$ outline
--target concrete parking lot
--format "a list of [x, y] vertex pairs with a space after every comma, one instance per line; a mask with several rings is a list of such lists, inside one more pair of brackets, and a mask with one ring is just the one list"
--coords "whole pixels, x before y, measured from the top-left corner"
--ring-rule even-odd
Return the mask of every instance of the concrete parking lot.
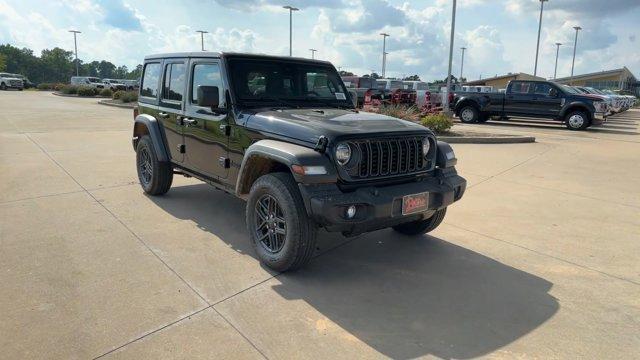
[[634, 110], [613, 117], [605, 126], [574, 133], [553, 122], [520, 119], [469, 126], [482, 131], [506, 131], [536, 135], [537, 143], [504, 145], [455, 145], [460, 173], [468, 179], [470, 188], [463, 199], [451, 207], [444, 224], [429, 236], [411, 239], [386, 230], [347, 239], [335, 234], [321, 234], [317, 255], [307, 268], [295, 273], [278, 274], [263, 268], [253, 254], [244, 226], [244, 202], [192, 179], [177, 177], [168, 195], [155, 198], [145, 196], [137, 183], [131, 142], [132, 111], [98, 105], [96, 99], [62, 98], [48, 93], [26, 92], [0, 92], [0, 333], [1, 359], [167, 358], [332, 359], [383, 358], [406, 359], [425, 357], [454, 358], [640, 358], [640, 111]]

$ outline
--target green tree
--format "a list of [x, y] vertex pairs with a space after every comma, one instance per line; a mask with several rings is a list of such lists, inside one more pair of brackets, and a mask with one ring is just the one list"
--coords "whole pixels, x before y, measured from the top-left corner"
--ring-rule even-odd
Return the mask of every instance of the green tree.
[[40, 58], [45, 75], [45, 79], [42, 81], [51, 82], [68, 82], [71, 76], [75, 75], [75, 65], [74, 67], [72, 52], [57, 47], [51, 50], [47, 49], [42, 50], [41, 56]]
[[2, 54], [0, 54], [0, 71], [5, 71], [6, 67], [6, 59], [7, 61], [6, 55]]
[[114, 74], [116, 69], [116, 67], [113, 63], [103, 60], [98, 64], [98, 69], [99, 77], [104, 78], [115, 78]]
[[420, 77], [417, 75], [413, 75], [411, 76], [406, 77], [402, 80], [411, 81], [420, 81]]

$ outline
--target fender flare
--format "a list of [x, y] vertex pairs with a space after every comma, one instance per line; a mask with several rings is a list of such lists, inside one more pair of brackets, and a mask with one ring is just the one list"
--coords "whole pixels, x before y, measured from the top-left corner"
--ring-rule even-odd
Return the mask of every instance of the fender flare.
[[[337, 173], [335, 167], [328, 157], [310, 148], [295, 144], [274, 140], [260, 140], [249, 146], [245, 152], [236, 182], [236, 194], [240, 195], [248, 193], [253, 182], [260, 176], [264, 174], [264, 169], [257, 165], [265, 161], [278, 163], [287, 167], [292, 174], [296, 182], [308, 184], [331, 183], [337, 182]], [[310, 175], [302, 175], [291, 171], [291, 165], [310, 166], [323, 166], [326, 170], [326, 174]]]
[[465, 97], [461, 97], [456, 103], [454, 109], [456, 114], [464, 107], [469, 105], [475, 107], [480, 113], [484, 107], [478, 99]]
[[170, 161], [170, 157], [164, 142], [163, 133], [157, 120], [153, 116], [146, 114], [140, 114], [135, 118], [134, 122], [132, 142], [135, 151], [136, 145], [141, 133], [141, 126], [147, 129], [146, 133], [150, 136], [157, 156], [159, 161], [164, 162]]

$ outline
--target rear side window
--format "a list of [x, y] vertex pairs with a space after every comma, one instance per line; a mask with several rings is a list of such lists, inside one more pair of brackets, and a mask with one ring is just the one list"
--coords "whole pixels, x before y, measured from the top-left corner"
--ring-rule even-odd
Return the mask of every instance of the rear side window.
[[511, 91], [512, 93], [521, 94], [525, 94], [529, 93], [532, 84], [527, 82], [514, 82], [511, 87]]
[[191, 93], [191, 103], [197, 103], [197, 91], [199, 86], [215, 86], [219, 88], [220, 104], [223, 104], [224, 94], [219, 65], [217, 64], [207, 64], [203, 63], [201, 64], [195, 64], [193, 68], [193, 79]]
[[140, 95], [144, 97], [148, 97], [157, 98], [158, 92], [158, 84], [160, 73], [160, 63], [149, 63], [145, 65], [141, 88], [140, 89]]
[[171, 63], [166, 65], [162, 98], [165, 100], [182, 101], [185, 89], [186, 79], [186, 66], [182, 63]]

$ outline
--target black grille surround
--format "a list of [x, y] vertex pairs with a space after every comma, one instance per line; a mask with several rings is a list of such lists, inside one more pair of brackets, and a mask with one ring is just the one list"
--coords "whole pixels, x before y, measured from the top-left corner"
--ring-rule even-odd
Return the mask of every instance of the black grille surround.
[[[347, 175], [345, 181], [363, 181], [392, 178], [422, 173], [434, 169], [436, 160], [436, 139], [431, 135], [425, 134], [423, 135], [404, 135], [366, 139], [352, 139], [343, 141], [350, 145], [352, 150], [352, 160], [340, 169], [340, 173]], [[430, 141], [430, 148], [428, 154], [424, 156], [422, 147], [423, 141]]]

